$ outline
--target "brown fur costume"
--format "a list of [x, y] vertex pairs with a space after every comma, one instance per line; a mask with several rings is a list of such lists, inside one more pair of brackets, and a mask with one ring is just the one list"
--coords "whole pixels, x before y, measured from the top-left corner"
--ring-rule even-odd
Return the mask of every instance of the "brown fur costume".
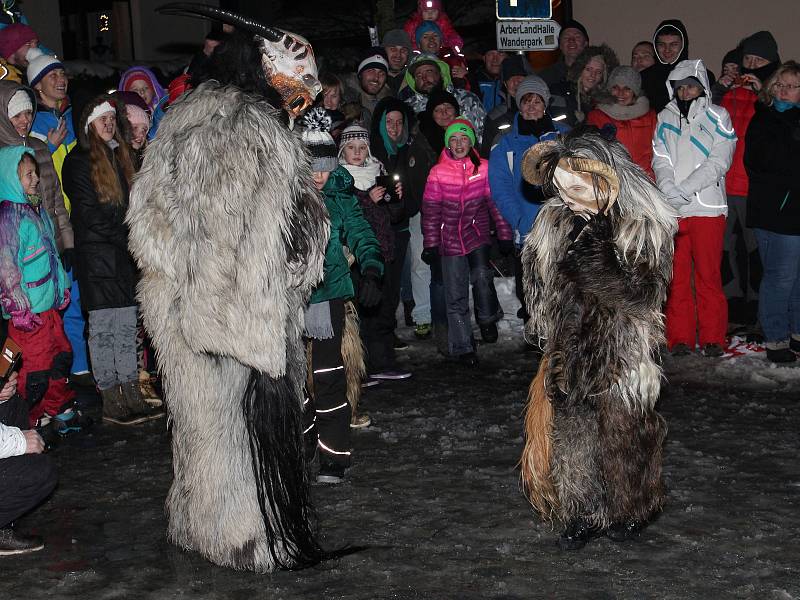
[[[663, 505], [664, 490], [661, 478], [661, 450], [666, 431], [665, 421], [654, 409], [660, 390], [659, 344], [663, 343], [663, 317], [661, 312], [671, 272], [672, 247], [675, 219], [658, 191], [617, 142], [609, 142], [595, 133], [572, 133], [544, 149], [534, 146], [522, 165], [526, 179], [557, 194], [542, 208], [523, 250], [524, 281], [530, 316], [529, 331], [541, 337], [544, 356], [531, 389], [526, 421], [526, 443], [521, 462], [524, 487], [534, 507], [547, 519], [555, 518], [568, 524], [580, 520], [601, 531], [615, 523], [644, 522]], [[595, 194], [619, 193], [616, 200], [587, 221], [573, 212], [561, 197], [565, 193], [552, 184], [555, 168], [579, 156], [614, 173], [614, 184], [596, 171], [584, 176], [594, 181]]]

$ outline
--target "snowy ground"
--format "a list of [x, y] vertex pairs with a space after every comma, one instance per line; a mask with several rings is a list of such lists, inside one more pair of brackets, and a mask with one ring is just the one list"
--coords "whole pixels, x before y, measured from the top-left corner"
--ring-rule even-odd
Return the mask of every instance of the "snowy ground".
[[506, 315], [498, 345], [480, 348], [481, 368], [476, 371], [460, 370], [436, 355], [432, 342], [417, 342], [407, 327], [399, 333], [412, 344], [402, 360], [415, 374], [411, 380], [380, 385], [367, 391], [362, 407], [371, 414], [375, 425], [354, 435], [355, 463], [344, 485], [313, 487], [325, 547], [364, 546], [362, 551], [308, 570], [261, 576], [214, 567], [196, 555], [180, 551], [165, 542], [163, 504], [171, 473], [168, 439], [162, 423], [127, 429], [99, 426], [90, 434], [70, 439], [55, 452], [62, 478], [54, 498], [20, 526], [46, 535], [48, 547], [37, 555], [2, 559], [1, 599], [76, 598], [106, 599], [215, 598], [336, 599], [708, 598], [800, 599], [800, 469], [797, 458], [800, 423], [800, 367], [772, 368], [762, 354], [726, 359], [668, 358], [660, 409], [669, 423], [664, 469], [669, 491], [666, 509], [636, 542], [618, 545], [603, 537], [577, 553], [561, 553], [554, 543], [558, 533], [539, 521], [519, 491], [517, 462], [522, 445], [522, 420], [527, 387], [536, 367], [535, 357], [519, 351], [521, 336], [511, 281], [497, 280]]

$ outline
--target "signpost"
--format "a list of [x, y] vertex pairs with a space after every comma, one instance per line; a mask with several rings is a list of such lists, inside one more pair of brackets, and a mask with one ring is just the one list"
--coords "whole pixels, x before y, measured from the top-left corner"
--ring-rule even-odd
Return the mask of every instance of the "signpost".
[[552, 11], [551, 0], [496, 0], [496, 15], [498, 20], [548, 19], [552, 18]]
[[558, 48], [558, 37], [560, 30], [560, 26], [557, 22], [550, 20], [540, 20], [512, 21], [505, 20], [496, 22], [497, 40], [497, 49], [503, 51], [521, 51], [552, 50]]

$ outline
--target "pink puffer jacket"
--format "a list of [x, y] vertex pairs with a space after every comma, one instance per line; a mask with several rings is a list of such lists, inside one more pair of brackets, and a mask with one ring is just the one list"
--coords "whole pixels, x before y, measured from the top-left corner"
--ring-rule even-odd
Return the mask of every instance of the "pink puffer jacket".
[[491, 198], [488, 177], [488, 162], [482, 158], [477, 173], [471, 158], [453, 159], [446, 148], [440, 155], [438, 163], [431, 169], [424, 192], [422, 208], [422, 226], [425, 248], [438, 246], [441, 256], [457, 256], [466, 255], [480, 246], [490, 244], [490, 214], [495, 223], [498, 239], [512, 240], [512, 231], [508, 223], [503, 219]]

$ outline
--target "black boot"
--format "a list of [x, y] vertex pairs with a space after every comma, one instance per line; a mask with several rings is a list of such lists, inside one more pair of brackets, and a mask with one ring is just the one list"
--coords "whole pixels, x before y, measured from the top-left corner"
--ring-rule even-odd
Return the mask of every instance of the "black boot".
[[637, 537], [645, 524], [639, 521], [631, 520], [629, 521], [614, 523], [610, 526], [606, 532], [609, 539], [616, 542], [623, 542]]
[[558, 541], [559, 547], [563, 550], [578, 550], [585, 546], [588, 541], [597, 535], [597, 531], [582, 519], [577, 520], [570, 522], [562, 533]]
[[496, 323], [492, 323], [487, 325], [479, 325], [482, 339], [484, 343], [496, 343], [498, 339], [498, 329]]
[[44, 543], [41, 537], [33, 535], [26, 535], [16, 532], [11, 525], [4, 528], [0, 529], [0, 556], [4, 556], [22, 554], [38, 551], [44, 548]]

